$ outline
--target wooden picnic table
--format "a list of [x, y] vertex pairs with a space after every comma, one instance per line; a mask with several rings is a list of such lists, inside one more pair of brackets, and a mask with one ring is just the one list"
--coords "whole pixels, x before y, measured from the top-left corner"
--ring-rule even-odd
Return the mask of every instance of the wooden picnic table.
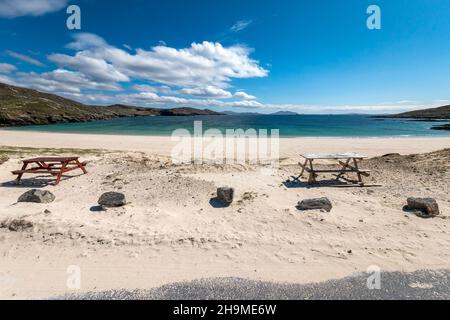
[[[301, 154], [300, 156], [306, 160], [302, 163], [299, 163], [302, 169], [301, 173], [298, 177], [294, 177], [293, 176], [294, 180], [298, 180], [304, 175], [305, 171], [309, 173], [308, 183], [310, 184], [315, 183], [318, 173], [336, 173], [336, 181], [343, 177], [347, 173], [356, 173], [358, 178], [359, 185], [363, 185], [362, 176], [366, 177], [370, 176], [370, 170], [364, 170], [359, 168], [359, 162], [368, 157], [357, 153], [348, 153], [334, 154], [312, 153], [310, 154]], [[335, 160], [341, 167], [337, 169], [329, 169], [321, 170], [315, 169], [313, 162], [316, 160]]]
[[[16, 180], [18, 184], [25, 173], [36, 174], [48, 173], [56, 177], [55, 185], [58, 185], [63, 175], [68, 172], [78, 169], [82, 170], [85, 175], [87, 172], [85, 168], [86, 164], [85, 162], [81, 163], [79, 160], [79, 157], [36, 157], [38, 158], [27, 159], [22, 161], [23, 163], [21, 170], [17, 170], [12, 172], [13, 174], [18, 176]], [[26, 169], [30, 165], [34, 165], [33, 167]]]

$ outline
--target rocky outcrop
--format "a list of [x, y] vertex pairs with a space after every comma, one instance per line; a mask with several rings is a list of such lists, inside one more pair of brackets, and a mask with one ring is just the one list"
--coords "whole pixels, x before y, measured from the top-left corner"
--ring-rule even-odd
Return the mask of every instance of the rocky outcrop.
[[420, 120], [429, 120], [446, 119], [450, 119], [450, 105], [440, 107], [413, 111], [392, 115], [374, 116], [374, 118], [406, 118]]
[[443, 130], [450, 131], [450, 124], [443, 124], [445, 125], [434, 126], [430, 129], [435, 130]]

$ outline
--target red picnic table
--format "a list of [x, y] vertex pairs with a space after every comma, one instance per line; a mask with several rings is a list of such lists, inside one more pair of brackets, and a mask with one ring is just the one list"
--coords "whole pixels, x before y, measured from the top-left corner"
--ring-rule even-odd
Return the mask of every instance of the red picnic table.
[[[78, 169], [82, 170], [85, 175], [87, 172], [85, 168], [86, 162], [81, 163], [79, 160], [79, 157], [40, 157], [36, 158], [28, 159], [22, 161], [23, 165], [21, 170], [17, 170], [12, 172], [13, 174], [18, 176], [16, 181], [19, 183], [24, 173], [37, 174], [48, 173], [52, 175], [57, 177], [56, 180], [55, 185], [58, 185], [61, 179], [62, 175], [67, 172], [72, 171]], [[34, 165], [36, 166], [27, 169], [28, 165]]]

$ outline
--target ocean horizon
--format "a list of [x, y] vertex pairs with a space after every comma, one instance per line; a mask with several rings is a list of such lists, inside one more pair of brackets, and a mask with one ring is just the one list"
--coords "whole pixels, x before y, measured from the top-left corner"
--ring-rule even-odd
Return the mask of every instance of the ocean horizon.
[[90, 122], [43, 125], [36, 125], [5, 128], [9, 130], [32, 131], [64, 133], [123, 135], [170, 136], [176, 129], [187, 129], [192, 133], [194, 129], [194, 121], [201, 121], [203, 132], [209, 129], [218, 129], [225, 134], [226, 129], [257, 129], [267, 129], [270, 135], [270, 129], [278, 129], [280, 137], [405, 137], [443, 137], [450, 136], [450, 132], [430, 129], [440, 121], [416, 121], [412, 119], [395, 119], [375, 118], [371, 115], [351, 114], [337, 115], [234, 115], [212, 116], [155, 116], [120, 118], [108, 120]]

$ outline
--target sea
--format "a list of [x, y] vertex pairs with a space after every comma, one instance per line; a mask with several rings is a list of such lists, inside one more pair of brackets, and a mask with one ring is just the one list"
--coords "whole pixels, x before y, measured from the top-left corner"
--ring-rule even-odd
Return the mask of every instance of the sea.
[[181, 116], [177, 117], [161, 116], [137, 117], [82, 123], [75, 123], [14, 127], [7, 130], [38, 131], [48, 132], [71, 133], [126, 135], [170, 136], [176, 129], [185, 129], [194, 132], [194, 123], [201, 124], [203, 132], [212, 128], [221, 130], [225, 135], [227, 129], [241, 129], [245, 130], [252, 129], [258, 130], [266, 129], [270, 135], [270, 129], [278, 129], [280, 137], [409, 137], [450, 136], [450, 131], [431, 130], [432, 126], [450, 122], [449, 121], [433, 122], [416, 121], [409, 119], [383, 119], [375, 118], [369, 115], [225, 115], [221, 116]]

